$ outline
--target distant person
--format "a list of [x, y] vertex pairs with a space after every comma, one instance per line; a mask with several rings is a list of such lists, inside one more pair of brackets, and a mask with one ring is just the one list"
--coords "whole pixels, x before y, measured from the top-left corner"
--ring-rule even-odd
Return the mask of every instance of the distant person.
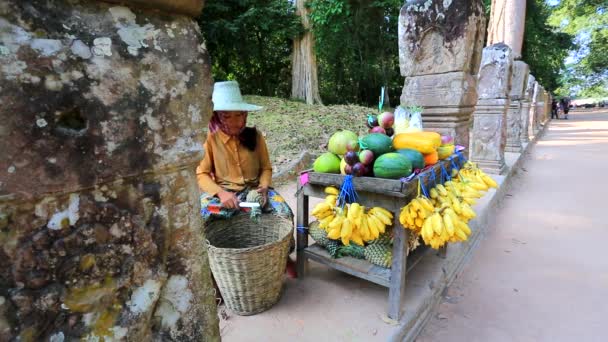
[[552, 99], [551, 108], [551, 119], [555, 118], [558, 119], [558, 101], [557, 103], [556, 99]]
[[563, 109], [565, 118], [567, 121], [568, 117], [570, 101], [568, 98], [565, 97], [561, 99], [561, 105]]

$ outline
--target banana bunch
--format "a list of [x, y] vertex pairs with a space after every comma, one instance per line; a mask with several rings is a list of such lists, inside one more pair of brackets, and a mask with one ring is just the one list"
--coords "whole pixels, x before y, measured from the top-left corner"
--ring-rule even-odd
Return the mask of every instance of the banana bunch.
[[409, 229], [419, 234], [422, 228], [424, 220], [433, 213], [435, 208], [432, 202], [427, 198], [423, 196], [419, 196], [411, 201], [404, 207], [402, 209], [399, 216], [399, 221], [404, 227]]
[[466, 241], [471, 233], [470, 228], [451, 207], [444, 207], [440, 209], [436, 209], [434, 213], [425, 220], [420, 233], [425, 243], [435, 249], [438, 249], [449, 242], [457, 242]]
[[467, 161], [462, 169], [458, 173], [459, 177], [455, 178], [457, 182], [458, 181], [467, 184], [467, 186], [479, 191], [486, 191], [490, 188], [497, 188], [498, 184], [488, 175], [478, 168], [476, 164], [469, 161]]
[[343, 244], [348, 246], [352, 242], [358, 245], [362, 246], [367, 242], [377, 239], [380, 235], [386, 231], [386, 227], [391, 225], [393, 217], [392, 213], [385, 209], [380, 207], [374, 207], [368, 210], [363, 206], [358, 203], [354, 203], [348, 204], [343, 207], [336, 206], [336, 203], [338, 190], [333, 187], [328, 187], [324, 190], [328, 195], [324, 202], [318, 204], [313, 210], [311, 214], [319, 220], [319, 227], [327, 232], [327, 238], [335, 240], [340, 240]]

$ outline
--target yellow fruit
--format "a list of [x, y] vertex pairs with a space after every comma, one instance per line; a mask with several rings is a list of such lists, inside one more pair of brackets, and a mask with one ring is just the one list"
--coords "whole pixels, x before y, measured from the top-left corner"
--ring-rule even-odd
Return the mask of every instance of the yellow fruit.
[[320, 221], [319, 222], [319, 227], [323, 229], [327, 230], [327, 228], [329, 224], [335, 217], [335, 215], [331, 215], [324, 218]]
[[336, 188], [332, 186], [329, 186], [324, 189], [324, 192], [329, 195], [339, 195], [339, 190]]
[[372, 240], [378, 238], [380, 233], [378, 229], [371, 220], [370, 217], [372, 216], [367, 215], [366, 217], [367, 227], [368, 227], [370, 232], [370, 236]]
[[336, 240], [336, 239], [340, 238], [341, 232], [341, 227], [338, 227], [331, 229], [328, 233], [327, 237], [330, 239]]
[[457, 230], [455, 236], [459, 238], [460, 241], [466, 241], [468, 239], [466, 234], [460, 230]]
[[424, 221], [420, 233], [424, 240], [426, 244], [428, 244], [433, 235], [432, 221], [430, 217], [425, 220]]
[[336, 205], [337, 197], [336, 195], [329, 195], [325, 197], [325, 202], [332, 206], [334, 206]]
[[455, 199], [454, 200], [452, 203], [452, 207], [457, 214], [461, 214], [462, 210], [461, 205], [459, 200]]
[[439, 193], [438, 193], [437, 189], [433, 188], [430, 190], [430, 194], [431, 198], [436, 199], [439, 197]]
[[350, 239], [350, 238], [352, 234], [352, 226], [351, 222], [347, 217], [343, 222], [341, 228], [341, 233], [340, 235], [342, 239]]
[[336, 228], [340, 228], [345, 218], [344, 216], [338, 215], [329, 223], [328, 227], [331, 231], [332, 230]]
[[494, 179], [486, 174], [482, 174], [481, 177], [481, 178], [486, 184], [487, 185], [492, 188], [497, 188], [498, 186], [498, 185]]
[[324, 211], [331, 210], [332, 206], [329, 204], [325, 202], [323, 202], [316, 205], [311, 214], [314, 215]]
[[380, 233], [384, 233], [385, 229], [385, 224], [378, 219], [375, 215], [368, 215], [368, 223], [371, 222], [373, 222], [373, 224], [377, 229]]
[[438, 192], [441, 196], [447, 196], [448, 194], [447, 190], [445, 188], [442, 184], [438, 184], [436, 187], [436, 188]]
[[469, 219], [475, 218], [476, 216], [475, 212], [472, 209], [468, 204], [464, 204], [463, 206], [462, 204], [462, 215]]
[[392, 224], [392, 220], [386, 216], [382, 213], [377, 211], [375, 211], [371, 214], [373, 215], [380, 220], [383, 224], [391, 226], [390, 225]]
[[450, 237], [454, 236], [455, 230], [454, 224], [449, 214], [444, 213], [443, 217], [443, 221], [445, 228], [445, 230]]
[[431, 216], [432, 222], [432, 226], [434, 231], [436, 235], [440, 235], [442, 233], [443, 229], [443, 223], [440, 215], [438, 214], [440, 213], [435, 213]]
[[415, 211], [419, 211], [422, 210], [422, 207], [417, 198], [411, 200], [410, 205]]
[[416, 217], [415, 222], [416, 227], [420, 229], [421, 228], [423, 224], [423, 220], [421, 218], [417, 218]]
[[360, 246], [364, 246], [364, 242], [362, 238], [358, 233], [354, 232], [350, 238], [351, 241]]
[[420, 202], [423, 208], [428, 211], [431, 212], [434, 210], [434, 207], [428, 198], [422, 197], [420, 198]]
[[392, 220], [393, 218], [393, 214], [389, 211], [381, 207], [373, 207], [374, 211], [379, 211], [386, 215], [388, 217]]
[[458, 228], [468, 236], [471, 235], [472, 232], [470, 228], [467, 224], [462, 221], [459, 221], [457, 224]]

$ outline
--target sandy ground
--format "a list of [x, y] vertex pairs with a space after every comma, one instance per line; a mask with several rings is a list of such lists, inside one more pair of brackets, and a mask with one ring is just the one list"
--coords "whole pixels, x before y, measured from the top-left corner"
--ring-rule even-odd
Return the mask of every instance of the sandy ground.
[[418, 339], [419, 342], [444, 341], [608, 341], [608, 332], [602, 328], [608, 313], [608, 256], [604, 242], [608, 237], [608, 209], [605, 202], [608, 191], [608, 182], [605, 178], [608, 168], [608, 112], [590, 112], [570, 113], [570, 120], [552, 121], [547, 132], [525, 161], [492, 227], [464, 271], [449, 289], [442, 303]]

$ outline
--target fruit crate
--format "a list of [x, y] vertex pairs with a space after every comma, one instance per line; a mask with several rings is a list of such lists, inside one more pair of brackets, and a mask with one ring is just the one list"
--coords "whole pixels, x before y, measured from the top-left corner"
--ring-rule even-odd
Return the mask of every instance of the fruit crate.
[[[307, 261], [312, 260], [335, 269], [389, 288], [388, 309], [388, 315], [391, 319], [399, 320], [401, 316], [401, 310], [405, 293], [405, 284], [406, 274], [426, 255], [430, 254], [431, 249], [425, 246], [420, 246], [408, 256], [407, 245], [409, 230], [404, 228], [399, 221], [399, 213], [402, 207], [418, 195], [418, 184], [421, 178], [427, 188], [432, 182], [429, 173], [434, 173], [437, 181], [441, 179], [442, 164], [449, 173], [452, 169], [453, 161], [458, 162], [459, 155], [454, 155], [448, 159], [443, 160], [408, 182], [386, 179], [367, 177], [353, 177], [353, 184], [359, 198], [358, 203], [367, 207], [380, 206], [392, 212], [394, 217], [393, 221], [394, 231], [392, 267], [389, 269], [377, 266], [367, 261], [348, 257], [333, 259], [325, 249], [315, 244], [308, 246], [308, 230], [300, 228], [309, 226], [309, 197], [325, 198], [324, 187], [329, 186], [339, 186], [343, 183], [345, 176], [336, 174], [328, 174], [305, 171], [308, 175], [308, 182], [304, 185], [300, 185], [297, 198], [297, 264], [299, 277], [304, 277]], [[440, 257], [445, 257], [447, 250], [445, 246], [437, 252]]]

